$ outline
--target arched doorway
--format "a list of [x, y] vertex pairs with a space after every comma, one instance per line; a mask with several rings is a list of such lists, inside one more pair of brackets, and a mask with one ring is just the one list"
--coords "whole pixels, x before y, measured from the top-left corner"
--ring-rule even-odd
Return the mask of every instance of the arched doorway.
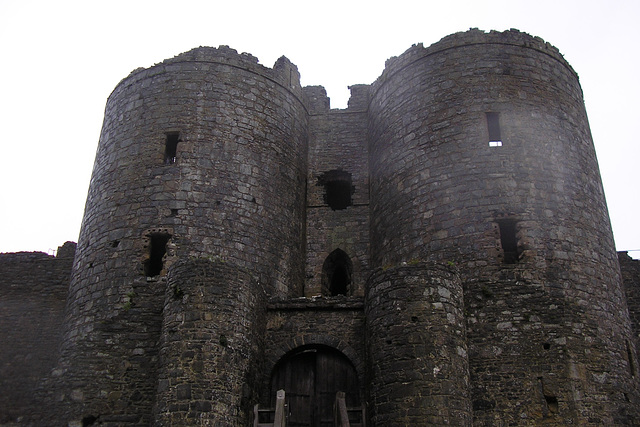
[[275, 405], [276, 390], [285, 389], [289, 415], [287, 425], [291, 427], [325, 427], [334, 426], [333, 407], [337, 391], [345, 392], [346, 407], [360, 407], [360, 392], [357, 373], [353, 365], [346, 356], [337, 350], [326, 346], [305, 346], [292, 351], [281, 359], [273, 370], [271, 381], [272, 406]]
[[323, 294], [330, 296], [345, 295], [350, 295], [353, 269], [353, 265], [348, 255], [342, 250], [338, 248], [331, 252], [324, 261], [322, 273], [322, 284]]

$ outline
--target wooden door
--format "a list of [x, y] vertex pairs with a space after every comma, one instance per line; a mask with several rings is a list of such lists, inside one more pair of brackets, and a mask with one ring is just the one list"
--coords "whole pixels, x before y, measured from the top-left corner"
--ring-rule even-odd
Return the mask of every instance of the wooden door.
[[303, 349], [284, 358], [275, 368], [271, 382], [271, 396], [275, 396], [276, 390], [285, 389], [289, 415], [288, 426], [293, 427], [326, 427], [333, 426], [333, 405], [337, 391], [345, 391], [347, 407], [360, 406], [359, 389], [356, 371], [351, 363], [342, 353], [328, 347], [319, 347]]

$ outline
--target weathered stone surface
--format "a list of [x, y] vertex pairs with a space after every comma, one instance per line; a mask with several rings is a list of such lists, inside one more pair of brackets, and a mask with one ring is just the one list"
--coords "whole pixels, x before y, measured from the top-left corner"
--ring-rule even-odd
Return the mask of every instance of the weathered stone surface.
[[[365, 406], [369, 425], [635, 425], [640, 417], [638, 358], [640, 310], [638, 262], [621, 253], [617, 258], [578, 77], [554, 46], [515, 30], [500, 33], [472, 30], [448, 36], [430, 47], [416, 46], [388, 61], [381, 76], [370, 85], [353, 85], [348, 109], [332, 111], [324, 87], [300, 87], [298, 69], [283, 57], [270, 69], [228, 47], [195, 49], [146, 69], [135, 70], [115, 88], [108, 101], [73, 270], [73, 244], [64, 245], [55, 259], [44, 254], [0, 254], [0, 351], [1, 373], [0, 422], [39, 425], [250, 425], [253, 405], [270, 406], [275, 385], [304, 382], [310, 393], [292, 390], [291, 417], [303, 415], [302, 425], [313, 425], [316, 401], [331, 406], [338, 382], [349, 389], [350, 403]], [[317, 388], [315, 362], [338, 373]]]
[[64, 319], [64, 310], [76, 243], [67, 242], [59, 248], [55, 257], [40, 252], [0, 253], [0, 425], [13, 421], [25, 419], [38, 405], [34, 393], [41, 379], [50, 373], [56, 362], [57, 350], [61, 334], [60, 328]]

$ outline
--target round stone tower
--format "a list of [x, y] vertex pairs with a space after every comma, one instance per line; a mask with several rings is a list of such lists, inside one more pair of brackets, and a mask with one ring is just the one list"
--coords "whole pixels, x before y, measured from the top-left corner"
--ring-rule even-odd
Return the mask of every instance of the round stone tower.
[[[389, 267], [426, 260], [459, 268], [464, 297], [474, 425], [519, 423], [524, 420], [555, 419], [620, 425], [637, 409], [637, 383], [631, 339], [606, 205], [578, 77], [557, 49], [539, 39], [514, 30], [501, 33], [474, 30], [450, 36], [427, 48], [416, 45], [399, 57], [390, 59], [381, 77], [372, 85], [368, 127], [371, 183], [371, 264]], [[374, 275], [368, 291], [381, 287]], [[442, 351], [455, 354], [455, 348], [445, 345]], [[368, 294], [368, 304], [377, 304]], [[463, 375], [456, 387], [464, 386]], [[376, 385], [385, 379], [374, 377]], [[369, 319], [370, 326], [380, 319]], [[373, 306], [367, 313], [376, 314]]]
[[[157, 356], [166, 292], [186, 293], [195, 288], [174, 283], [168, 288], [166, 274], [177, 260], [196, 260], [200, 258], [227, 265], [211, 283], [230, 282], [226, 285], [231, 303], [241, 313], [243, 305], [260, 308], [266, 294], [282, 297], [301, 294], [304, 277], [304, 213], [307, 142], [307, 117], [296, 67], [283, 57], [270, 69], [259, 65], [256, 58], [225, 47], [196, 49], [146, 69], [135, 70], [116, 87], [108, 100], [73, 271], [61, 364], [57, 372], [66, 392], [57, 397], [65, 403], [65, 420], [106, 420], [107, 414], [117, 422], [148, 423], [159, 374], [166, 368]], [[232, 377], [245, 378], [245, 364], [226, 367]], [[230, 334], [225, 350], [252, 347], [255, 342], [238, 347]], [[203, 295], [190, 297], [203, 307], [213, 303]], [[250, 271], [253, 279], [238, 280], [235, 271]], [[200, 316], [198, 307], [186, 308], [187, 316]], [[253, 299], [247, 297], [248, 289], [231, 290], [235, 287], [252, 287]], [[173, 277], [190, 277], [181, 270]], [[243, 327], [251, 329], [252, 316]], [[237, 423], [246, 421], [238, 414]]]
[[434, 263], [411, 262], [404, 265], [388, 267], [376, 270], [369, 281], [366, 296], [366, 304], [368, 359], [370, 382], [368, 389], [371, 423], [376, 426], [401, 425], [470, 425], [472, 416], [469, 395], [469, 376], [463, 307], [462, 285], [455, 268]]

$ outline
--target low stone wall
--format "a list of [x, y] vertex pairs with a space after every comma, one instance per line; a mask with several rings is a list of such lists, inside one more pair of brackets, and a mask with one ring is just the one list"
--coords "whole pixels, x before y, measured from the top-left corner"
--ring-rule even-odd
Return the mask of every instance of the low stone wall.
[[38, 411], [38, 404], [34, 399], [35, 390], [43, 377], [47, 375], [55, 364], [70, 275], [76, 243], [67, 242], [63, 247], [59, 248], [57, 258], [41, 252], [0, 253], [0, 379], [0, 424], [23, 421], [24, 416]]

